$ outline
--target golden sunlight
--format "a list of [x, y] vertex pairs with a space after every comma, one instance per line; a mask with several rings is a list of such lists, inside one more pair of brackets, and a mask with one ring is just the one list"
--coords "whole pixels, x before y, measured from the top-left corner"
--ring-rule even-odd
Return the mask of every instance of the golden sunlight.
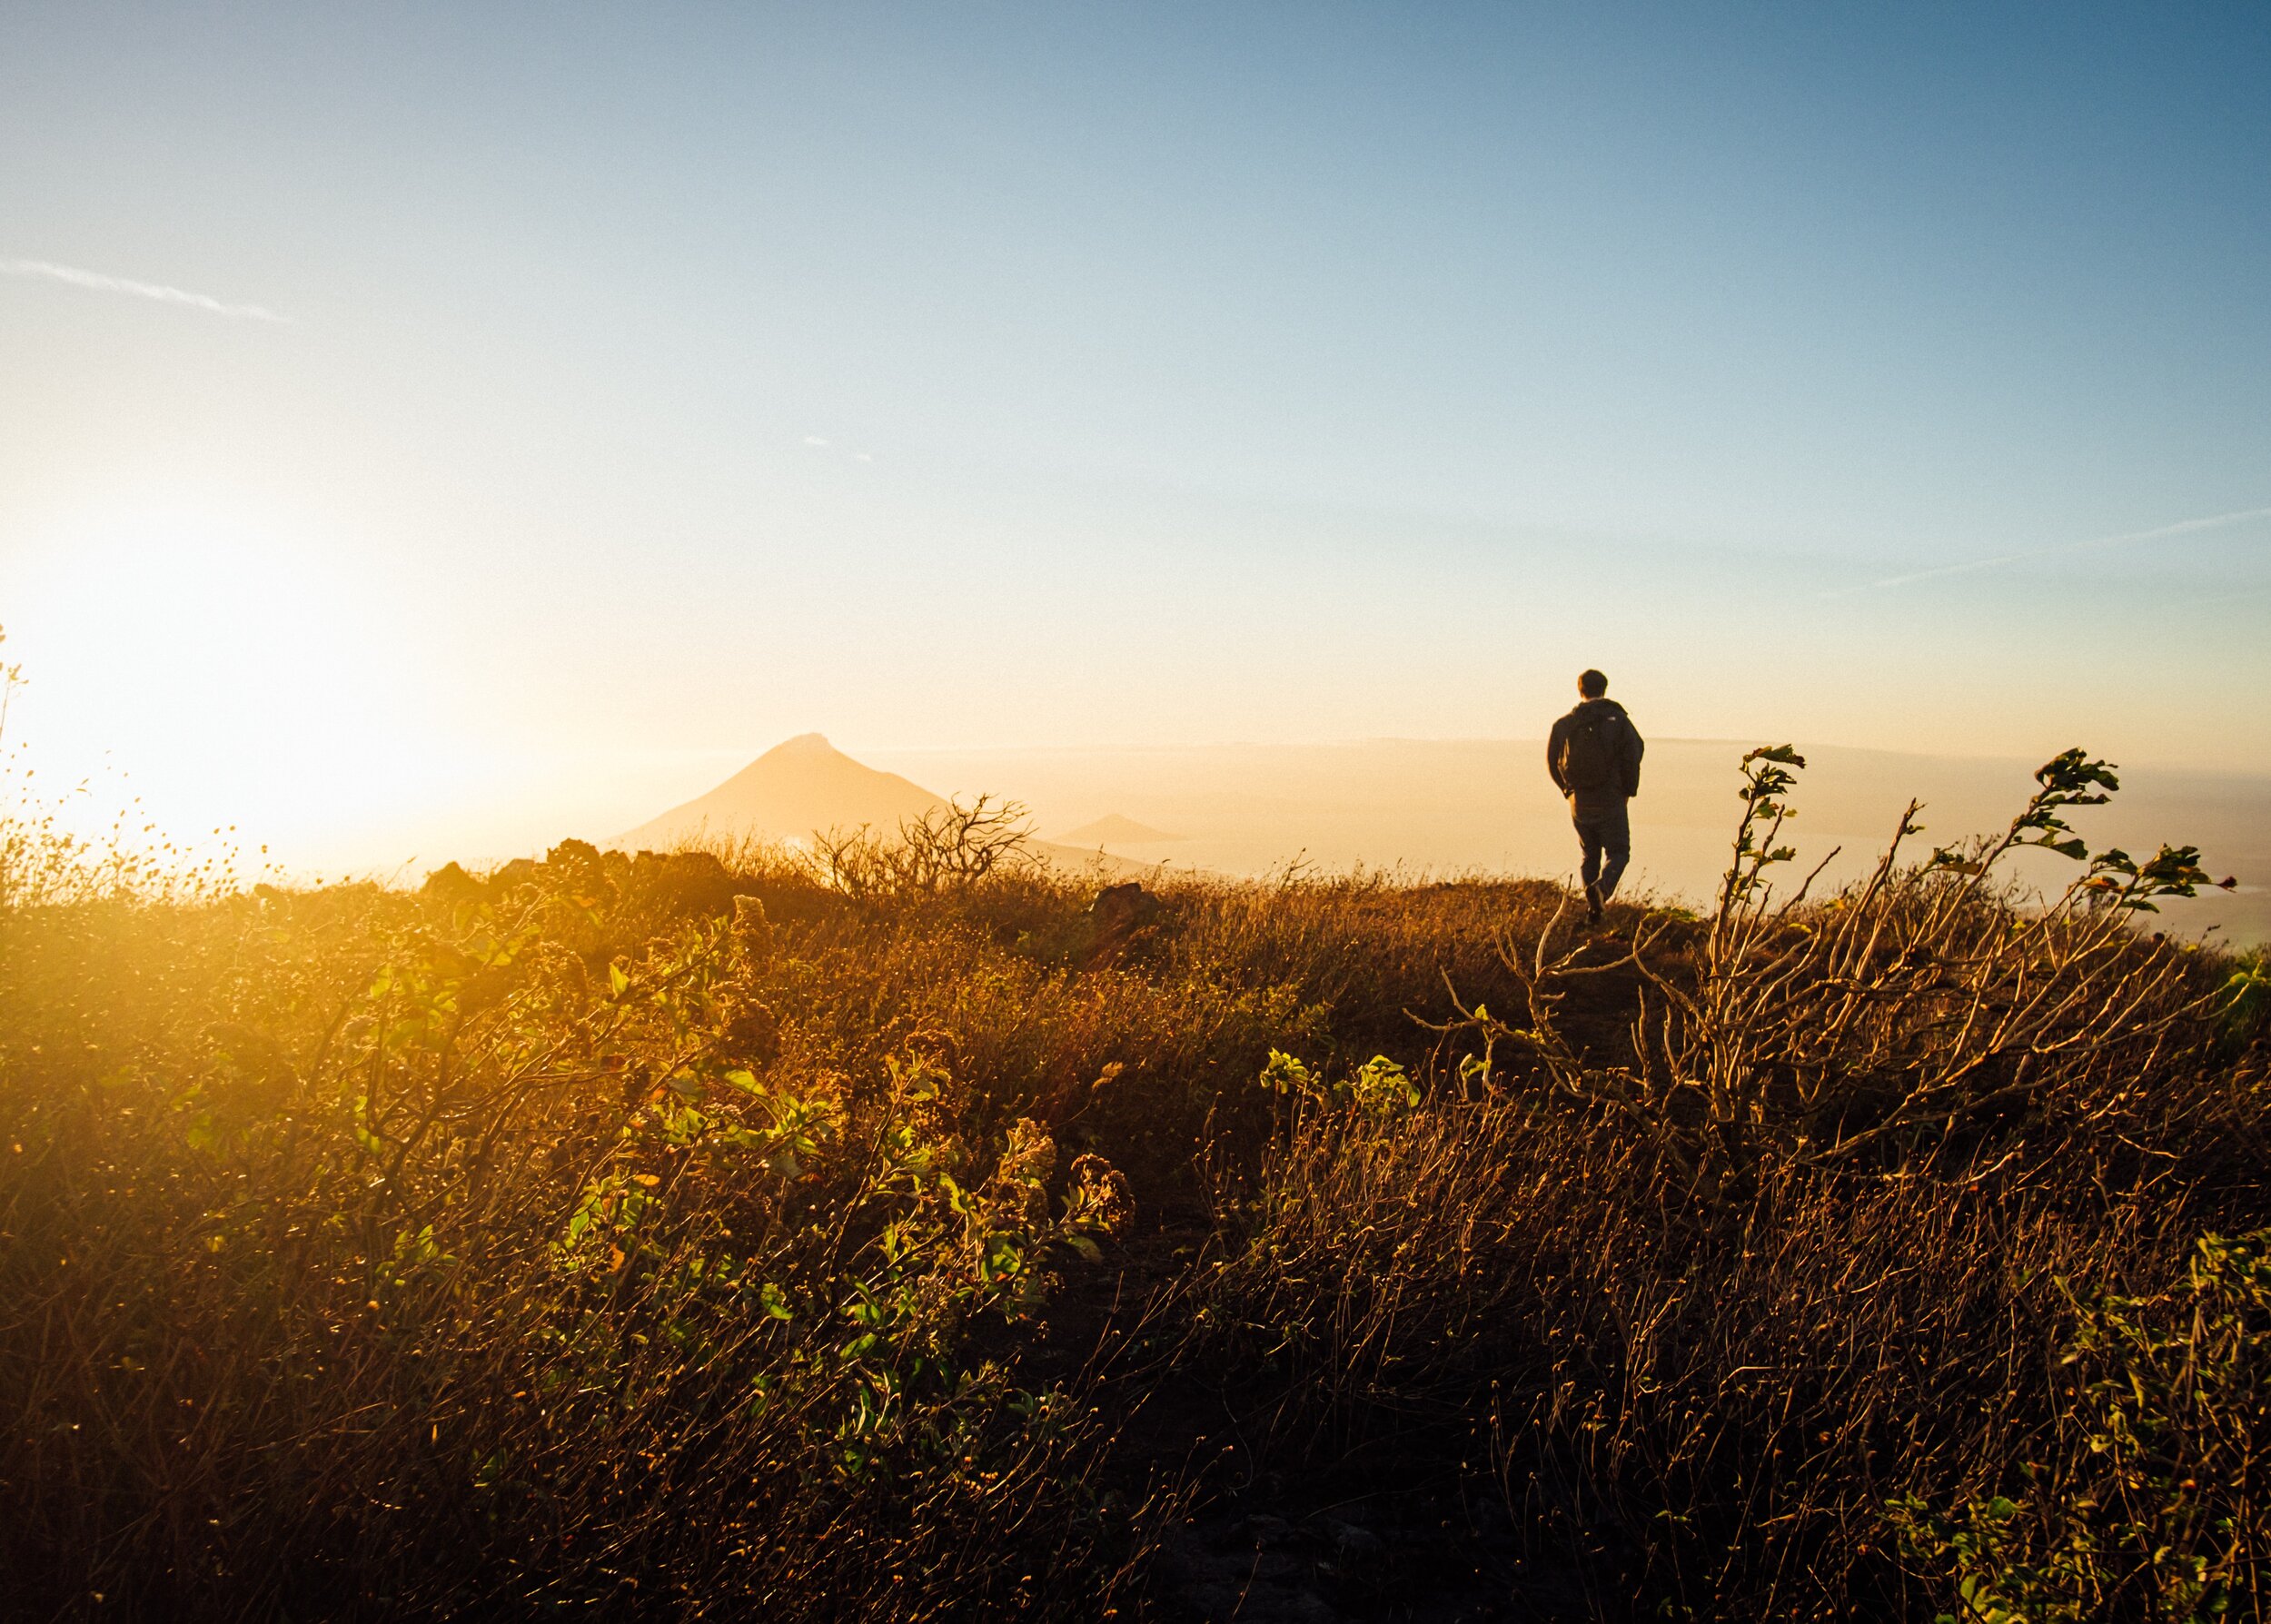
[[382, 598], [273, 526], [182, 509], [93, 516], [65, 526], [12, 574], [12, 648], [33, 680], [19, 699], [13, 728], [50, 791], [87, 779], [88, 794], [73, 797], [75, 820], [107, 822], [119, 801], [136, 797], [163, 828], [194, 840], [241, 821], [247, 807], [257, 808], [261, 826], [242, 830], [244, 840], [288, 839], [300, 846], [433, 789], [431, 754], [421, 746], [414, 663], [389, 636]]

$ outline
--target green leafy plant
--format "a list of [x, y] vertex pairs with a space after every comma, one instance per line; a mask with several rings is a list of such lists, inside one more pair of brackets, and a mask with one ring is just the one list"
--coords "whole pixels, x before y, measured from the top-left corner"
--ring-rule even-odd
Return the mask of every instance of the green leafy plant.
[[1974, 1499], [1951, 1516], [1934, 1516], [1915, 1495], [1894, 1501], [1889, 1513], [1908, 1555], [1929, 1572], [1953, 1572], [1960, 1612], [1947, 1617], [2013, 1624], [2127, 1617], [2194, 1624], [2226, 1616], [2237, 1599], [2253, 1598], [2271, 1528], [2263, 1452], [2271, 1441], [2271, 1231], [2242, 1237], [2202, 1236], [2179, 1282], [2154, 1296], [2071, 1295], [2076, 1322], [2059, 1365], [2067, 1404], [2058, 1416], [2054, 1462], [2025, 1465], [2019, 1496]]
[[1261, 1086], [1276, 1094], [1307, 1101], [1314, 1104], [1351, 1109], [1369, 1117], [1393, 1120], [1416, 1108], [1422, 1099], [1418, 1089], [1402, 1065], [1385, 1055], [1376, 1055], [1344, 1079], [1328, 1084], [1299, 1058], [1273, 1049], [1258, 1080]]

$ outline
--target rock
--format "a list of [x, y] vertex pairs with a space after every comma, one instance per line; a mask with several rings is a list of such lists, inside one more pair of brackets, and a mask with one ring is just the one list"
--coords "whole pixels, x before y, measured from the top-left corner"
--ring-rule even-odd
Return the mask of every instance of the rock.
[[1330, 1539], [1344, 1561], [1358, 1560], [1377, 1555], [1385, 1550], [1383, 1541], [1375, 1534], [1353, 1523], [1331, 1519], [1320, 1519], [1320, 1527]]
[[645, 902], [668, 913], [724, 914], [735, 910], [739, 885], [718, 856], [705, 851], [684, 851], [664, 854], [640, 850], [631, 860], [630, 874], [632, 891]]
[[452, 861], [430, 874], [421, 888], [421, 895], [451, 904], [480, 900], [487, 895], [487, 886], [470, 874], [459, 864]]
[[1139, 881], [1129, 881], [1103, 887], [1087, 910], [1093, 937], [1088, 961], [1091, 967], [1108, 962], [1135, 935], [1157, 921], [1165, 907], [1161, 898], [1146, 890]]
[[1090, 906], [1089, 916], [1100, 934], [1128, 934], [1154, 922], [1163, 909], [1162, 900], [1137, 881], [1129, 881], [1104, 887]]
[[1282, 1541], [1291, 1536], [1294, 1530], [1291, 1523], [1284, 1518], [1267, 1513], [1257, 1513], [1248, 1517], [1242, 1525], [1244, 1531], [1251, 1535], [1257, 1544], [1268, 1544]]

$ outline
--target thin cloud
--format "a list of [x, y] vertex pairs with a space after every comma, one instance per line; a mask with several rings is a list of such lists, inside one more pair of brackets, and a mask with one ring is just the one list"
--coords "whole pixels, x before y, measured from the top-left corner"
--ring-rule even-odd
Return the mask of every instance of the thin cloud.
[[151, 283], [37, 260], [0, 259], [0, 273], [21, 278], [51, 281], [94, 291], [121, 293], [187, 307], [231, 318], [291, 324], [294, 319], [254, 304], [227, 302], [207, 295], [169, 286]]
[[1826, 599], [1899, 587], [1944, 577], [1971, 573], [2034, 559], [2211, 530], [2271, 519], [2271, 506], [2179, 521], [2161, 527], [2063, 543], [1892, 576], [1820, 594]]
[[821, 448], [826, 448], [831, 443], [827, 438], [816, 435], [805, 435], [802, 443], [808, 447]]

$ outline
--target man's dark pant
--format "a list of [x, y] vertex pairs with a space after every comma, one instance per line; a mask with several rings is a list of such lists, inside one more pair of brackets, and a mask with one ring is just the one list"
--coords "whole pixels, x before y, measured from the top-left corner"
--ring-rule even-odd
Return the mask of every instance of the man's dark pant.
[[1572, 803], [1572, 820], [1582, 847], [1583, 859], [1581, 872], [1590, 908], [1595, 912], [1610, 899], [1630, 859], [1630, 837], [1627, 803], [1621, 797], [1611, 806], [1588, 806]]

